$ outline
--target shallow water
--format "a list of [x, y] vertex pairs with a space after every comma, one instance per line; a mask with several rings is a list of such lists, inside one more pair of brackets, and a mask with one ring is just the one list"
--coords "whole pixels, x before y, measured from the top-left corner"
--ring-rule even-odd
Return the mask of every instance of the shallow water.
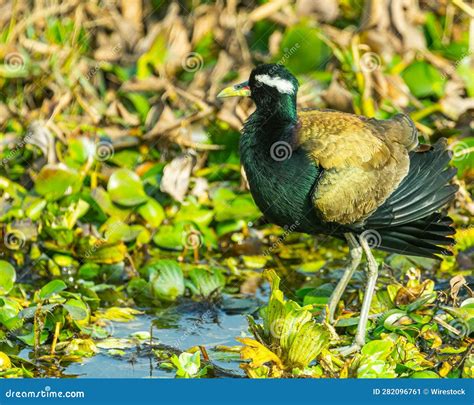
[[[230, 361], [225, 359], [230, 357], [224, 353], [213, 350], [217, 345], [234, 346], [238, 344], [234, 337], [248, 334], [247, 330], [248, 326], [246, 318], [243, 313], [254, 313], [262, 301], [257, 298], [245, 299], [226, 297], [220, 305], [187, 301], [173, 307], [157, 311], [153, 314], [138, 315], [133, 321], [125, 323], [113, 322], [112, 338], [129, 338], [133, 333], [141, 331], [148, 332], [153, 323], [153, 338], [159, 343], [183, 351], [191, 347], [200, 345], [205, 347], [212, 363], [237, 375], [244, 375], [235, 357]], [[100, 349], [100, 353], [90, 358], [84, 358], [82, 363], [73, 363], [62, 370], [65, 376], [84, 378], [174, 378], [174, 372], [160, 367], [157, 359], [151, 351], [135, 348], [125, 349], [126, 355], [121, 357], [109, 355], [106, 349]]]

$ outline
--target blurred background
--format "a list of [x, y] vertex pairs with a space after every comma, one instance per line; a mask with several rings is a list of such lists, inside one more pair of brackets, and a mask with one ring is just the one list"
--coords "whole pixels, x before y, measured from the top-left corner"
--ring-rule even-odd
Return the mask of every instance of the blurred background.
[[[216, 100], [216, 94], [225, 86], [247, 79], [252, 68], [261, 63], [280, 62], [298, 77], [301, 86], [298, 97], [299, 107], [330, 108], [383, 119], [403, 110], [415, 121], [423, 143], [433, 143], [442, 136], [448, 138], [460, 190], [449, 211], [458, 228], [455, 256], [439, 262], [383, 255], [387, 264], [379, 288], [409, 283], [398, 302], [390, 291], [391, 309], [418, 299], [425, 289], [421, 274], [434, 280], [431, 290], [443, 291], [443, 304], [456, 307], [471, 295], [474, 243], [472, 190], [474, 177], [474, 2], [465, 0], [297, 0], [248, 1], [70, 0], [0, 0], [0, 276], [2, 343], [8, 343], [8, 354], [38, 356], [62, 351], [72, 363], [98, 352], [93, 340], [111, 335], [129, 336], [130, 330], [111, 327], [112, 322], [135, 319], [134, 328], [148, 329], [150, 324], [177, 333], [167, 336], [180, 347], [209, 341], [228, 344], [247, 327], [245, 316], [267, 300], [269, 291], [262, 286], [262, 268], [273, 267], [283, 276], [282, 289], [301, 304], [324, 304], [338, 273], [347, 250], [335, 240], [309, 237], [266, 224], [250, 197], [240, 170], [238, 151], [239, 131], [254, 107], [250, 99]], [[460, 377], [468, 341], [473, 309], [449, 333], [449, 323], [461, 315], [445, 311], [444, 325], [433, 321], [423, 350], [434, 347], [439, 332], [448, 324], [446, 343], [459, 336], [449, 364], [439, 374]], [[219, 310], [229, 330], [204, 330], [202, 336], [188, 342], [204, 325], [214, 325], [215, 312], [193, 312], [174, 303], [187, 296], [192, 302], [207, 301], [216, 293], [229, 299]], [[16, 375], [62, 375], [65, 369], [51, 363], [40, 370], [12, 356], [0, 371]], [[50, 305], [51, 294], [59, 294], [67, 305], [45, 314], [36, 305]], [[417, 371], [428, 369], [438, 373], [442, 360], [427, 364], [421, 352]], [[130, 349], [123, 341], [103, 346], [109, 351]], [[342, 368], [333, 364], [331, 370], [321, 368], [321, 375], [338, 376]], [[118, 363], [118, 376], [128, 376], [128, 364]], [[100, 376], [101, 363], [94, 363], [88, 376]], [[169, 363], [181, 373], [187, 359]], [[427, 324], [414, 317], [416, 335]], [[171, 305], [171, 319], [156, 310]], [[154, 312], [138, 316], [137, 308], [155, 308]], [[359, 297], [355, 289], [350, 296], [356, 310]], [[464, 376], [473, 376], [474, 357]], [[199, 320], [197, 327], [190, 318], [180, 318], [186, 313]]]

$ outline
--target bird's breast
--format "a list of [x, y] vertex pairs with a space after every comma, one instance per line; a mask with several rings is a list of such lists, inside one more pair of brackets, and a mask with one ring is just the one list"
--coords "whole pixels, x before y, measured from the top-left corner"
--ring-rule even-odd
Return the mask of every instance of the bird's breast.
[[307, 157], [303, 150], [299, 149], [293, 150], [289, 144], [283, 141], [265, 144], [257, 142], [248, 135], [244, 135], [241, 139], [240, 147], [241, 159], [247, 178], [251, 193], [257, 205], [268, 220], [281, 226], [285, 226], [308, 232], [310, 228], [314, 228], [316, 220], [311, 196], [313, 187], [318, 178], [319, 170]]

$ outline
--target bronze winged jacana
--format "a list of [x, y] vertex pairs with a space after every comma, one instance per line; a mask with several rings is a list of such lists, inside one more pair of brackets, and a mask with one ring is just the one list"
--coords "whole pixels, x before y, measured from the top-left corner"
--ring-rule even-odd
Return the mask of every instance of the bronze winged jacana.
[[275, 64], [263, 64], [253, 70], [248, 81], [222, 90], [217, 97], [250, 96], [257, 108], [244, 125], [240, 142], [240, 155], [252, 196], [266, 218], [276, 224], [310, 234], [323, 234], [347, 240], [350, 251], [350, 262], [329, 300], [328, 312], [329, 320], [333, 323], [337, 305], [364, 253], [367, 259], [367, 283], [354, 345], [340, 349], [343, 354], [352, 353], [364, 345], [368, 316], [378, 274], [378, 266], [370, 248], [407, 255], [436, 258], [440, 255], [452, 255], [448, 247], [454, 245], [452, 221], [439, 210], [453, 199], [457, 187], [448, 184], [457, 171], [448, 167], [451, 156], [443, 139], [430, 148], [419, 148], [416, 126], [408, 116], [399, 113], [389, 120], [379, 120], [331, 110], [309, 109], [297, 111], [298, 81], [284, 66]]

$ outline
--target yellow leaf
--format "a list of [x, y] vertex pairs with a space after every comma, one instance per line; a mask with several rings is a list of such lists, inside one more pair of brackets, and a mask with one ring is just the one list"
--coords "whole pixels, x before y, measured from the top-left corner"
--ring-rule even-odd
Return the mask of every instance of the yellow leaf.
[[128, 322], [134, 319], [136, 314], [142, 314], [143, 312], [130, 308], [111, 307], [104, 312], [97, 315], [101, 318], [106, 319], [113, 321], [120, 322]]
[[251, 360], [250, 366], [253, 368], [259, 367], [266, 363], [270, 362], [274, 362], [280, 369], [283, 369], [283, 365], [279, 357], [262, 344], [255, 340], [250, 338], [235, 338], [246, 346], [241, 349], [241, 358], [245, 360]]
[[451, 371], [452, 367], [452, 365], [447, 362], [444, 362], [441, 367], [439, 371], [439, 375], [442, 377], [446, 377], [447, 374]]

